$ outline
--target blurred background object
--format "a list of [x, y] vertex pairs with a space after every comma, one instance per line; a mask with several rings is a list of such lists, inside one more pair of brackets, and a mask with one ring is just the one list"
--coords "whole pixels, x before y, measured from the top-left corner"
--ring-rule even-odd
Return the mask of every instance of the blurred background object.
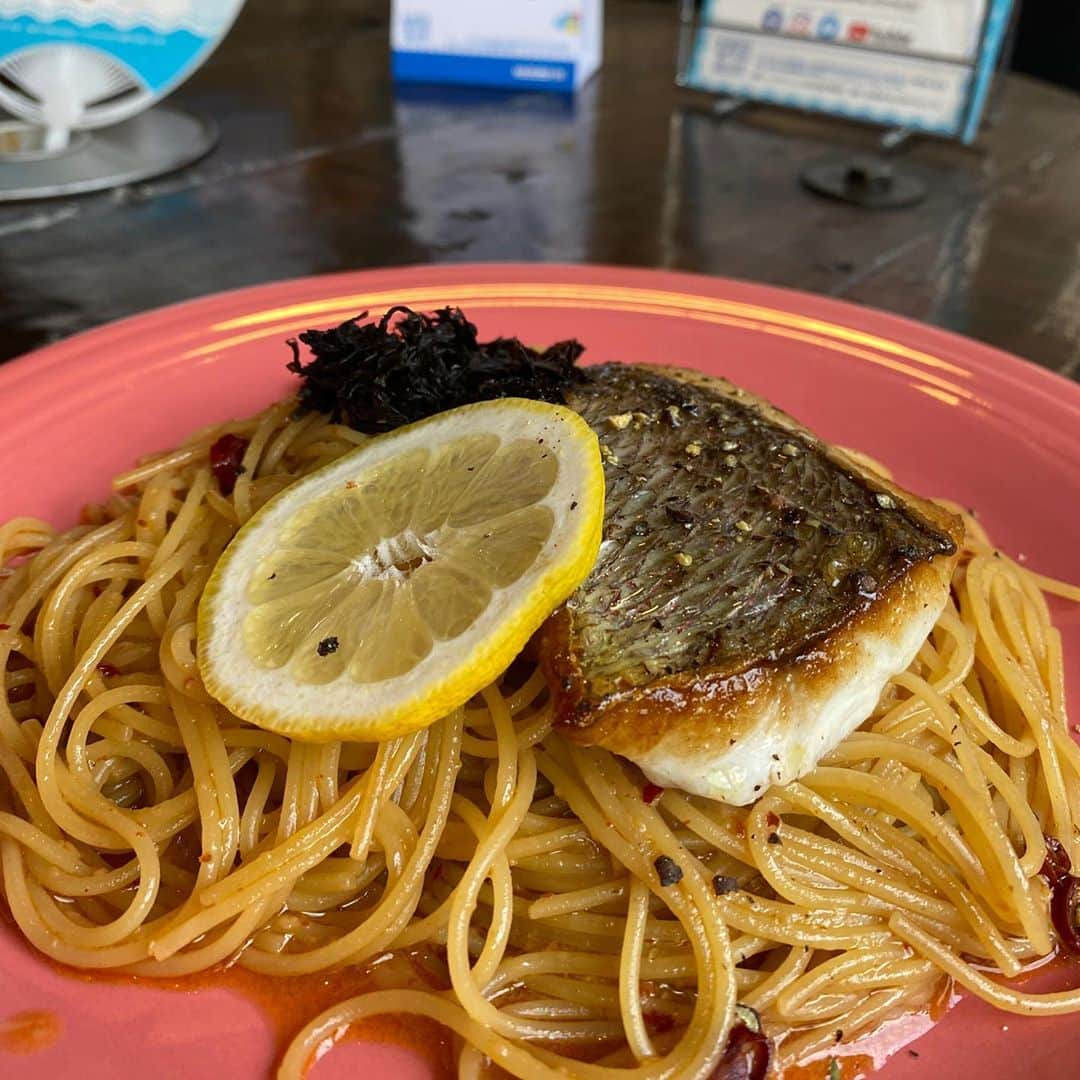
[[659, 267], [733, 276], [842, 297], [955, 329], [1071, 375], [1080, 374], [1080, 121], [1077, 95], [1019, 73], [1002, 77], [974, 147], [934, 138], [910, 139], [897, 162], [927, 185], [927, 198], [918, 206], [875, 213], [810, 195], [798, 185], [800, 172], [827, 156], [878, 153], [882, 128], [754, 104], [718, 121], [708, 102], [674, 85], [680, 9], [676, 0], [607, 0], [603, 67], [575, 96], [395, 84], [391, 75], [389, 5], [383, 0], [250, 0], [223, 45], [167, 102], [213, 121], [222, 131], [218, 149], [199, 163], [175, 175], [78, 198], [0, 207], [0, 355], [7, 357], [114, 318], [221, 289], [340, 269], [485, 260], [574, 261]]
[[1080, 90], [1080, 4], [1056, 0], [1024, 0], [1020, 7], [1012, 64], [1013, 69], [1064, 86]]
[[171, 109], [148, 110], [191, 74], [222, 41], [244, 0], [96, 0], [91, 4], [66, 0], [0, 0], [0, 107], [19, 119], [3, 124], [0, 146], [0, 201], [59, 196], [98, 190], [159, 175], [187, 164], [209, 151], [215, 140], [215, 128]]
[[902, 5], [886, 0], [865, 0], [838, 7], [830, 0], [801, 0], [795, 5], [766, 0], [682, 0], [680, 8], [682, 27], [679, 80], [683, 85], [740, 99], [755, 100], [889, 126], [906, 132], [924, 132], [971, 142], [976, 138], [1013, 12], [1013, 0], [910, 0]]
[[393, 76], [400, 82], [458, 84], [565, 92], [580, 88], [594, 74], [600, 63], [602, 52], [603, 0], [505, 0], [456, 0], [452, 5], [439, 0], [391, 0], [391, 43]]

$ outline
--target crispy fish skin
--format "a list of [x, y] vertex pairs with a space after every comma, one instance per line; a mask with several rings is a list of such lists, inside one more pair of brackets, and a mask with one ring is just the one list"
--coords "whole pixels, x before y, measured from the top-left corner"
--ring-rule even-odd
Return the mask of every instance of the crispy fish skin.
[[754, 801], [768, 786], [800, 777], [870, 714], [889, 678], [909, 665], [946, 603], [963, 533], [961, 521], [933, 503], [910, 494], [821, 440], [773, 406], [720, 379], [678, 369], [615, 364], [587, 369], [587, 380], [567, 397], [600, 436], [607, 484], [604, 543], [587, 582], [541, 630], [537, 646], [555, 691], [559, 731], [576, 742], [604, 747], [637, 763], [652, 781], [740, 805]]

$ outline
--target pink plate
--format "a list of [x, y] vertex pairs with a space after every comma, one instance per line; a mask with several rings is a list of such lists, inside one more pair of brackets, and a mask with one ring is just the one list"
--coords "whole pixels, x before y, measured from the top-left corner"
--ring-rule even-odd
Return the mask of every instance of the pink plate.
[[[574, 335], [588, 345], [587, 359], [677, 363], [724, 375], [771, 399], [832, 441], [860, 448], [892, 466], [902, 484], [974, 507], [1001, 545], [1046, 573], [1075, 580], [1080, 539], [1080, 387], [972, 341], [888, 315], [780, 289], [689, 275], [583, 267], [479, 265], [359, 273], [293, 281], [224, 294], [154, 312], [83, 334], [0, 368], [0, 461], [0, 521], [29, 513], [63, 526], [73, 522], [82, 503], [106, 493], [109, 478], [142, 454], [171, 446], [195, 428], [252, 412], [290, 390], [285, 339], [308, 326], [325, 325], [400, 302], [422, 308], [460, 304], [486, 335], [511, 334], [539, 344]], [[108, 1079], [137, 1070], [158, 1080], [201, 1077], [266, 1077], [274, 1066], [274, 1027], [251, 997], [225, 988], [182, 991], [73, 979], [31, 955], [13, 930], [0, 926], [0, 1075], [33, 1080], [71, 1076]], [[1080, 1053], [1080, 1018], [1021, 1020], [966, 1001], [912, 1049], [899, 1051], [881, 1071], [886, 1080], [962, 1074], [1008, 1078], [1057, 1074]], [[369, 1075], [425, 1076], [426, 1070], [392, 1045], [351, 1044], [325, 1057], [313, 1072], [320, 1080], [364, 1067]], [[1080, 686], [1080, 611], [1060, 604], [1054, 615], [1064, 634], [1071, 691]], [[16, 1055], [10, 1029], [16, 1014], [39, 1011], [46, 1021], [39, 1049]]]

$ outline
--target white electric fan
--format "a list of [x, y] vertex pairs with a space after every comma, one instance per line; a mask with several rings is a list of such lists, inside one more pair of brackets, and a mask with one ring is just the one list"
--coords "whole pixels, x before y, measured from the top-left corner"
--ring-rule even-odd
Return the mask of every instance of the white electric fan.
[[0, 0], [0, 107], [18, 120], [0, 123], [0, 201], [61, 195], [96, 190], [158, 175], [189, 163], [211, 149], [217, 135], [212, 126], [190, 114], [155, 104], [201, 65], [227, 33], [245, 0], [17, 0]]

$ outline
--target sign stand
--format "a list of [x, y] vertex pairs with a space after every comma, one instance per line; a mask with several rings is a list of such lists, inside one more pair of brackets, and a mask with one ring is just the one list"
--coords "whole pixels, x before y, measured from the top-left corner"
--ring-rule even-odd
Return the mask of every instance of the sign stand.
[[157, 104], [206, 60], [231, 27], [244, 0], [102, 0], [75, 6], [63, 0], [0, 0], [0, 106], [17, 118], [0, 122], [0, 202], [67, 196], [106, 189], [174, 171], [206, 155], [218, 141], [215, 125], [177, 109]]
[[[824, 9], [815, 17], [810, 0], [793, 15], [790, 4], [747, 3], [737, 8], [727, 0], [680, 0], [680, 27], [676, 83], [712, 96], [711, 115], [725, 119], [750, 102], [839, 116], [882, 126], [878, 155], [819, 162], [806, 169], [799, 179], [810, 192], [870, 209], [911, 206], [925, 198], [927, 187], [919, 178], [896, 171], [885, 157], [905, 148], [916, 135], [933, 134], [970, 144], [976, 135], [1011, 14], [1011, 0], [972, 0], [966, 50], [953, 41], [950, 52], [943, 52], [944, 35], [933, 48], [918, 41], [906, 48], [877, 45], [872, 29], [878, 6], [868, 0], [863, 17], [850, 13], [843, 19]], [[928, 0], [923, 17], [942, 35], [948, 18]], [[961, 0], [954, 0], [950, 29], [954, 38], [966, 15]], [[896, 29], [883, 22], [883, 39]]]
[[809, 167], [800, 174], [800, 183], [815, 194], [873, 210], [905, 208], [921, 202], [927, 195], [927, 185], [920, 179], [909, 174], [895, 171], [889, 163], [879, 158], [856, 158], [845, 160], [823, 161]]

